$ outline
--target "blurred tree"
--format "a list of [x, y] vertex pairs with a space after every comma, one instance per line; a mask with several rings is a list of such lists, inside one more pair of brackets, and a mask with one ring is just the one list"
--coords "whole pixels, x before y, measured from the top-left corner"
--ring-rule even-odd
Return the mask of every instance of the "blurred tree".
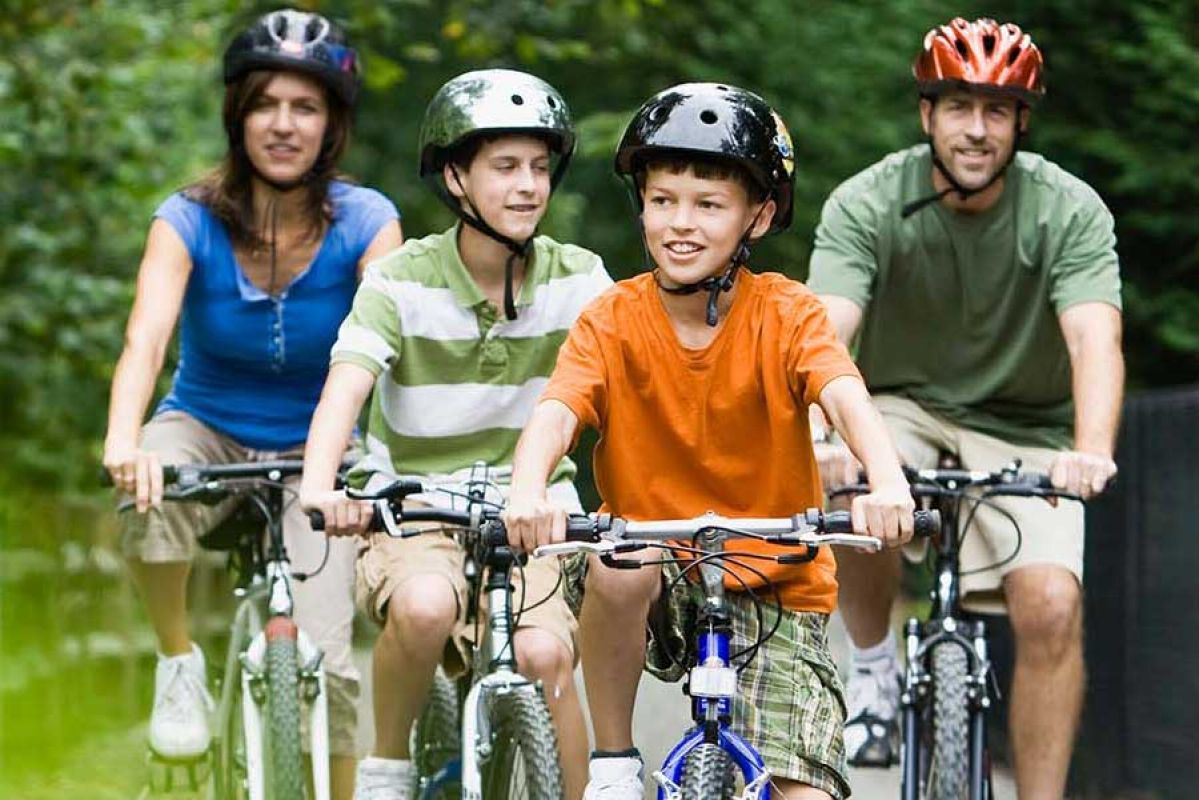
[[[956, 14], [1017, 19], [1048, 53], [1050, 95], [1036, 114], [1031, 146], [1095, 185], [1116, 214], [1125, 271], [1130, 371], [1135, 384], [1193, 381], [1199, 368], [1199, 223], [1191, 211], [1199, 192], [1199, 154], [1190, 146], [1199, 110], [1199, 59], [1195, 5], [1154, 0], [1134, 0], [1121, 6], [1048, 0], [953, 4], [940, 0], [888, 2], [677, 0], [308, 0], [298, 3], [343, 21], [363, 54], [367, 86], [346, 168], [359, 179], [388, 193], [399, 204], [408, 236], [445, 229], [453, 219], [416, 179], [417, 139], [423, 108], [441, 83], [466, 69], [503, 66], [533, 71], [554, 83], [570, 101], [581, 130], [580, 153], [552, 206], [544, 231], [598, 250], [618, 277], [642, 270], [643, 257], [627, 192], [611, 173], [611, 154], [626, 121], [643, 99], [670, 84], [687, 80], [725, 80], [757, 91], [778, 108], [791, 129], [797, 150], [797, 203], [794, 228], [756, 248], [755, 263], [803, 278], [813, 229], [823, 199], [835, 185], [892, 150], [921, 140], [909, 65], [924, 31]], [[150, 212], [167, 194], [199, 176], [221, 154], [219, 56], [234, 30], [278, 3], [199, 0], [174, 5], [142, 0], [15, 0], [0, 24], [0, 100], [5, 110], [0, 129], [0, 299], [0, 468], [44, 479], [88, 483], [103, 432], [108, 380], [117, 354]]]

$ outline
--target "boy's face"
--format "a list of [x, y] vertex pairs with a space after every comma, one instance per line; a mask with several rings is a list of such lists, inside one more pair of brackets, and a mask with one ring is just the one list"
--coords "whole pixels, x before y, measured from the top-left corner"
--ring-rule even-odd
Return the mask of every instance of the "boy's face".
[[456, 178], [448, 165], [445, 169], [445, 183], [451, 193], [483, 219], [500, 233], [517, 241], [524, 241], [533, 235], [546, 209], [546, 203], [550, 193], [550, 152], [546, 142], [535, 137], [519, 136], [507, 136], [482, 145], [467, 170], [458, 169]]
[[651, 168], [646, 172], [642, 217], [646, 241], [651, 258], [659, 270], [659, 280], [669, 288], [698, 282], [724, 272], [728, 267], [736, 247], [760, 210], [760, 214], [750, 234], [751, 239], [758, 238], [769, 229], [775, 207], [773, 199], [764, 203], [752, 203], [744, 187], [736, 180], [724, 178], [698, 178], [691, 169], [677, 174], [662, 168]]

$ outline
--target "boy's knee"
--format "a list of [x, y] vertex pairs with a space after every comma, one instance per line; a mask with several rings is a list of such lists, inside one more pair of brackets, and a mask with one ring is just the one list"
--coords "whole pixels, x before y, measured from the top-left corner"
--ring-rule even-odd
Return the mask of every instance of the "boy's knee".
[[436, 576], [420, 576], [406, 581], [393, 592], [388, 602], [385, 628], [405, 642], [414, 645], [436, 645], [445, 640], [452, 632], [457, 618], [457, 601], [452, 587], [443, 578]]
[[571, 679], [573, 671], [573, 659], [565, 643], [548, 631], [535, 628], [524, 628], [517, 632], [515, 643], [518, 664], [521, 672], [530, 679], [542, 681], [549, 697], [551, 687], [566, 679]]
[[614, 608], [645, 609], [654, 600], [658, 593], [661, 579], [661, 569], [656, 566], [633, 569], [618, 569], [609, 567], [595, 559], [588, 567], [584, 595], [584, 603], [592, 599], [602, 602], [605, 607]]

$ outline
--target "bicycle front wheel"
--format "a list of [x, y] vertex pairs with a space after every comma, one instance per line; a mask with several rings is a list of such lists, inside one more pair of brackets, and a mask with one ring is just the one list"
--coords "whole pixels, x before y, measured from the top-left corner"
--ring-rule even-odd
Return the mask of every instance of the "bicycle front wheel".
[[265, 784], [267, 800], [305, 800], [306, 794], [300, 739], [300, 707], [296, 629], [293, 621], [277, 616], [269, 622], [266, 629], [266, 673], [267, 689], [264, 739], [265, 747]]
[[735, 791], [734, 765], [728, 753], [716, 744], [705, 743], [699, 745], [686, 756], [681, 779], [681, 800], [731, 800]]
[[945, 642], [934, 647], [931, 654], [931, 675], [933, 686], [932, 722], [933, 726], [932, 749], [926, 786], [928, 800], [963, 800], [967, 795], [970, 762], [968, 678], [968, 655], [961, 646], [952, 642]]
[[563, 786], [558, 756], [556, 736], [546, 704], [540, 693], [513, 691], [492, 696], [490, 706], [491, 726], [491, 753], [481, 766], [483, 795], [486, 800], [562, 800]]

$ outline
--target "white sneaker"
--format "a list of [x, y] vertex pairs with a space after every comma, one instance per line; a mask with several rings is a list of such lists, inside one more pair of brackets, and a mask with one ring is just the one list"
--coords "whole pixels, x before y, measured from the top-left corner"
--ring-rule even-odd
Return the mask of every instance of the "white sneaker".
[[360, 761], [357, 766], [355, 782], [354, 800], [407, 800], [411, 795], [412, 777], [412, 766], [410, 760], [387, 759], [371, 756]]
[[891, 658], [879, 665], [864, 666], [852, 663], [846, 689], [848, 720], [844, 729], [844, 738], [849, 764], [859, 767], [886, 767], [898, 761], [898, 716], [900, 693], [900, 676], [897, 660]]
[[583, 800], [641, 800], [644, 796], [643, 761], [638, 757], [605, 757], [591, 759], [589, 763], [589, 780], [584, 792]]
[[155, 677], [155, 700], [149, 726], [149, 743], [152, 750], [161, 756], [172, 759], [187, 759], [202, 756], [209, 747], [210, 739], [208, 715], [213, 710], [213, 701], [207, 689], [204, 655], [194, 643], [190, 653], [169, 657], [159, 654]]

